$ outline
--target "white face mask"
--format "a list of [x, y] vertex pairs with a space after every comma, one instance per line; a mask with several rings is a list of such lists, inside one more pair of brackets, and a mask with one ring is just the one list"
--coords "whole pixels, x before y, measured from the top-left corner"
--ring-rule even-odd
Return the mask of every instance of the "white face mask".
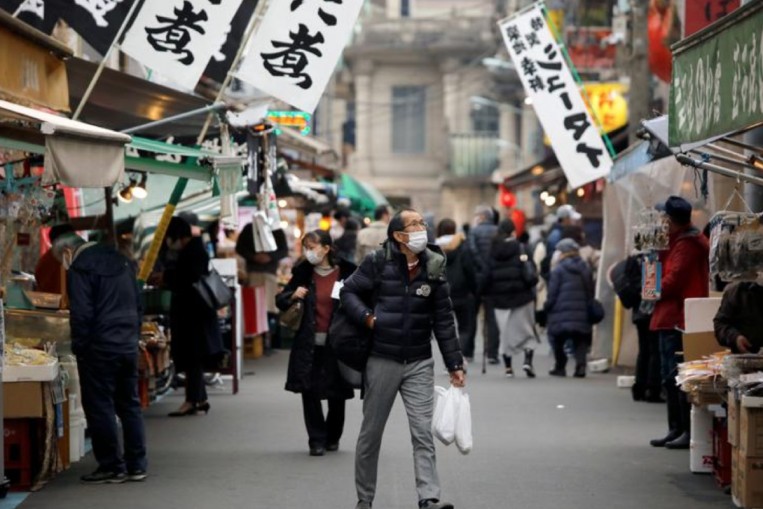
[[407, 246], [414, 254], [418, 254], [422, 252], [426, 249], [428, 241], [428, 236], [427, 231], [417, 231], [415, 232], [408, 233], [408, 239]]
[[319, 254], [313, 250], [308, 250], [305, 252], [305, 256], [309, 263], [313, 265], [319, 265], [323, 260], [325, 256]]

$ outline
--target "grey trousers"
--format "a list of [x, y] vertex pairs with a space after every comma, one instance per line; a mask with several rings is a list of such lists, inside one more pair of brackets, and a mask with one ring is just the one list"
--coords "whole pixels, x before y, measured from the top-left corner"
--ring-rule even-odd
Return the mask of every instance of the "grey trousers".
[[368, 361], [366, 369], [363, 420], [356, 449], [355, 473], [358, 501], [373, 502], [376, 490], [378, 463], [384, 429], [398, 393], [402, 396], [408, 418], [414, 453], [414, 464], [418, 500], [440, 499], [440, 486], [436, 466], [434, 437], [431, 430], [434, 402], [434, 360], [430, 359], [407, 364], [372, 356]]

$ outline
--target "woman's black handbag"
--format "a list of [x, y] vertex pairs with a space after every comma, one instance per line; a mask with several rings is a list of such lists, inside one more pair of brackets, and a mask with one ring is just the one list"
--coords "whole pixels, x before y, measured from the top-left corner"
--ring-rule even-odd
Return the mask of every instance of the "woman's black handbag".
[[292, 332], [298, 332], [302, 322], [304, 314], [304, 300], [298, 299], [293, 302], [289, 308], [279, 314], [279, 325]]
[[590, 323], [594, 325], [598, 324], [604, 320], [605, 316], [605, 312], [604, 308], [602, 304], [599, 300], [594, 298], [588, 304], [588, 319]]
[[207, 274], [202, 276], [200, 280], [193, 284], [193, 287], [208, 307], [214, 310], [218, 310], [228, 305], [233, 298], [233, 291], [224, 281], [217, 271], [213, 269]]

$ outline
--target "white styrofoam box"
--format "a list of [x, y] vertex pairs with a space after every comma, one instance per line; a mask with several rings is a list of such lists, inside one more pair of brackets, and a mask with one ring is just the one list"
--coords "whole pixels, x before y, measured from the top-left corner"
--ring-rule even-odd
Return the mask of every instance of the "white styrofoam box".
[[588, 362], [588, 371], [592, 373], [601, 373], [606, 372], [609, 368], [609, 359], [599, 359], [593, 360]]
[[635, 384], [635, 376], [617, 376], [617, 388], [632, 388]]
[[29, 381], [33, 382], [38, 381], [42, 382], [54, 380], [57, 376], [59, 371], [59, 364], [57, 360], [53, 363], [48, 365], [34, 366], [21, 366], [3, 365], [2, 380], [5, 382], [25, 382]]
[[763, 408], [763, 397], [742, 396], [741, 401], [741, 406], [748, 408]]
[[710, 297], [706, 298], [697, 298], [687, 299], [684, 301], [685, 321], [685, 333], [689, 333], [710, 332], [714, 330], [713, 320], [721, 304], [721, 297]]
[[211, 260], [211, 264], [214, 269], [223, 277], [228, 277], [237, 278], [238, 274], [238, 267], [236, 258], [216, 258]]
[[713, 468], [714, 458], [713, 455], [713, 447], [712, 440], [709, 444], [704, 442], [697, 442], [691, 441], [690, 446], [690, 470], [692, 473], [703, 474], [713, 474]]
[[708, 443], [712, 445], [713, 440], [712, 436], [713, 424], [713, 413], [706, 407], [700, 407], [693, 404], [691, 411], [691, 441], [698, 443]]

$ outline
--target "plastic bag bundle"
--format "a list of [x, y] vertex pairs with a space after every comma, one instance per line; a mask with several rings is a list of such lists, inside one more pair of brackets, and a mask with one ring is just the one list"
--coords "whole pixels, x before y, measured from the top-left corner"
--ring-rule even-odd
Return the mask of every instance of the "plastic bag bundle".
[[735, 281], [756, 281], [763, 270], [763, 227], [760, 221], [760, 216], [755, 214], [724, 211], [720, 211], [711, 219], [710, 252], [710, 272], [713, 279], [717, 277], [726, 282]]
[[444, 444], [449, 445], [455, 441], [457, 447], [462, 454], [467, 454], [471, 451], [473, 444], [470, 402], [469, 397], [462, 388], [452, 386], [448, 389], [436, 385], [435, 390], [435, 409], [432, 424], [433, 435]]

